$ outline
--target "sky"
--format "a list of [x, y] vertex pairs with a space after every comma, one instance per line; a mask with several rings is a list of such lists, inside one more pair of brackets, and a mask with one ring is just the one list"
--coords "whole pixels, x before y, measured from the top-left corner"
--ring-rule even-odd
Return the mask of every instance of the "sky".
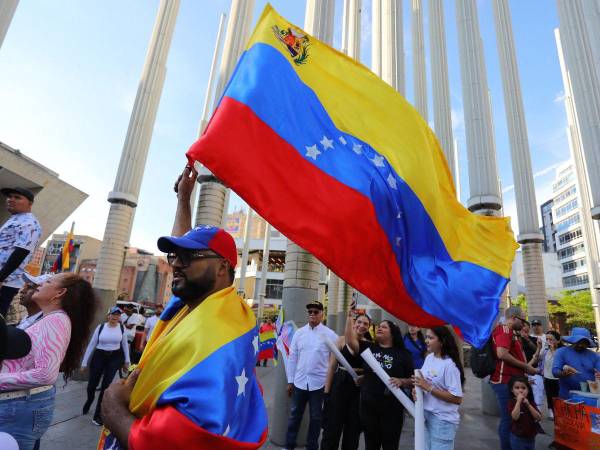
[[[100, 2], [88, 0], [63, 0], [56, 2], [31, 0], [20, 2], [0, 51], [0, 140], [58, 173], [62, 179], [88, 194], [88, 198], [56, 232], [68, 230], [72, 221], [76, 222], [76, 232], [102, 239], [109, 207], [107, 196], [112, 189], [148, 45], [159, 4], [159, 0], [107, 0]], [[156, 238], [171, 231], [176, 203], [173, 184], [185, 164], [185, 152], [197, 137], [220, 14], [229, 10], [230, 0], [182, 0], [167, 63], [167, 74], [156, 119], [130, 241], [130, 245], [157, 252]], [[551, 0], [511, 0], [510, 4], [538, 205], [551, 198], [554, 169], [569, 158], [563, 88], [553, 31], [558, 25], [556, 2]], [[493, 116], [497, 163], [502, 186], [505, 215], [513, 217], [513, 229], [518, 233], [510, 154], [491, 0], [477, 0]], [[462, 203], [466, 205], [469, 195], [467, 159], [454, 0], [446, 0], [444, 4], [453, 127], [458, 144]], [[407, 99], [413, 102], [410, 26], [410, 1], [406, 0], [404, 6], [404, 39]], [[371, 0], [363, 0], [361, 47], [361, 62], [370, 66], [371, 18]], [[303, 26], [305, 2], [300, 0], [272, 0], [272, 5], [291, 22]], [[336, 0], [334, 46], [340, 48], [343, 0]], [[429, 121], [433, 127], [429, 55], [427, 54]], [[425, 11], [424, 27], [427, 53], [429, 48], [427, 2], [423, 0]], [[230, 211], [245, 206], [237, 196], [231, 195]], [[265, 0], [256, 0], [254, 21], [266, 4]]]

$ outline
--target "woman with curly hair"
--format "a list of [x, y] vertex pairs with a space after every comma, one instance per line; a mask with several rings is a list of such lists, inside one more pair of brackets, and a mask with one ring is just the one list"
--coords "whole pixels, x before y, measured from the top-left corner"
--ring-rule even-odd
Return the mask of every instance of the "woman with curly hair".
[[463, 368], [459, 356], [459, 351], [454, 337], [447, 326], [436, 326], [426, 331], [425, 340], [429, 352], [420, 371], [423, 377], [413, 377], [415, 385], [422, 388], [424, 392], [425, 435], [425, 449], [448, 450], [454, 449], [454, 441], [460, 420], [458, 408], [462, 401], [463, 394], [462, 387], [465, 380]]
[[53, 277], [38, 287], [32, 298], [42, 311], [42, 318], [26, 330], [32, 341], [31, 353], [21, 359], [4, 361], [0, 369], [0, 431], [10, 434], [17, 440], [20, 450], [32, 450], [51, 423], [54, 409], [55, 395], [54, 384], [62, 371], [65, 382], [78, 367], [88, 338], [96, 306], [95, 297], [90, 283], [73, 273], [62, 273]]

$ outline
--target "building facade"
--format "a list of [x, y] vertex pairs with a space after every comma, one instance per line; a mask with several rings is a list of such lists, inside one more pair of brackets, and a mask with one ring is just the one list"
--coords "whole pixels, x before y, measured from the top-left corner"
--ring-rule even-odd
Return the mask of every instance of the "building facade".
[[[81, 260], [94, 259], [98, 257], [101, 245], [101, 241], [90, 236], [84, 235], [74, 235], [74, 249], [70, 256], [70, 263], [69, 272], [78, 272]], [[50, 272], [55, 262], [62, 250], [68, 235], [67, 231], [60, 234], [54, 234], [48, 241], [46, 245], [46, 250], [41, 265], [41, 272], [46, 273]]]
[[563, 289], [568, 290], [589, 289], [589, 280], [585, 257], [585, 248], [582, 237], [580, 203], [573, 163], [570, 161], [556, 168], [556, 174], [553, 184], [553, 198], [541, 205], [542, 221], [542, 228], [545, 238], [545, 247], [550, 251], [555, 250], [560, 267], [560, 273]]

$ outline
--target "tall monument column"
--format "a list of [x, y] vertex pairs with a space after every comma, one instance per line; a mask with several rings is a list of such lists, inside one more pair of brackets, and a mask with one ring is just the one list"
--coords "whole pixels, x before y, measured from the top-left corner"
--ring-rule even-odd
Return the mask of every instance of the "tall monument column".
[[470, 195], [467, 206], [471, 211], [486, 215], [497, 215], [501, 208], [501, 200], [499, 186], [490, 102], [481, 36], [479, 29], [476, 0], [456, 0], [456, 12], [459, 41], [459, 52], [460, 62], [468, 160]]
[[[578, 117], [580, 113], [574, 98], [570, 72], [563, 49], [567, 44], [560, 34], [559, 30], [555, 28], [555, 36], [563, 81], [565, 97], [565, 107], [567, 115], [569, 145], [577, 179], [577, 190], [579, 198], [581, 212], [590, 210], [589, 185], [583, 155], [582, 143]], [[596, 331], [600, 337], [600, 257], [597, 236], [594, 229], [594, 224], [590, 215], [581, 213], [581, 230], [585, 251], [585, 258], [588, 274]]]
[[[226, 85], [245, 47], [250, 36], [254, 7], [254, 0], [232, 0], [227, 25], [219, 73], [219, 77], [215, 94], [217, 101], [222, 95]], [[228, 200], [228, 189], [207, 170], [203, 170], [199, 176], [200, 190], [194, 225], [204, 224], [222, 227], [226, 212]]]
[[494, 0], [493, 7], [502, 80], [511, 154], [519, 230], [518, 242], [522, 245], [523, 261], [529, 319], [540, 319], [545, 329], [548, 324], [548, 316], [544, 277], [542, 254], [543, 235], [539, 230], [535, 192], [527, 130], [512, 28], [512, 23], [508, 4], [508, 0]]
[[431, 69], [434, 123], [435, 133], [439, 140], [445, 155], [455, 186], [458, 186], [458, 177], [456, 171], [454, 144], [452, 125], [447, 56], [443, 0], [429, 0], [429, 21]]
[[600, 220], [600, 175], [600, 145], [600, 74], [597, 73], [590, 41], [590, 36], [586, 27], [582, 2], [570, 0], [557, 0], [560, 29], [563, 42], [563, 51], [570, 74], [574, 100], [576, 106], [584, 158], [588, 173], [593, 175], [588, 177], [590, 192], [590, 210], [593, 219]]
[[101, 300], [102, 304], [98, 314], [103, 316], [110, 305], [114, 304], [117, 287], [123, 263], [125, 247], [129, 240], [140, 188], [158, 107], [166, 73], [166, 62], [179, 8], [179, 0], [161, 0], [159, 7], [135, 100], [113, 190], [108, 195], [110, 208], [93, 285]]
[[372, 71], [403, 95], [405, 90], [404, 63], [403, 36], [402, 7], [402, 0], [373, 0], [372, 7]]
[[412, 0], [412, 18], [411, 22], [412, 34], [413, 70], [413, 76], [415, 107], [427, 123], [428, 120], [427, 85], [426, 73], [425, 50], [423, 24], [423, 9], [422, 0]]
[[[299, 327], [304, 326], [307, 322], [306, 304], [317, 299], [318, 295], [320, 272], [320, 262], [311, 254], [307, 252], [289, 239], [286, 250], [282, 305], [284, 309], [286, 320], [294, 320]], [[307, 0], [304, 30], [329, 45], [332, 45], [335, 0]], [[277, 445], [284, 446], [288, 420], [288, 414], [290, 403], [286, 390], [287, 381], [283, 364], [276, 367], [275, 382], [275, 394], [271, 414], [273, 419], [271, 425], [271, 441]], [[301, 427], [298, 437], [297, 447], [303, 447], [306, 433]]]
[[19, 0], [2, 0], [0, 3], [0, 49], [2, 46], [2, 44], [7, 32], [19, 2]]

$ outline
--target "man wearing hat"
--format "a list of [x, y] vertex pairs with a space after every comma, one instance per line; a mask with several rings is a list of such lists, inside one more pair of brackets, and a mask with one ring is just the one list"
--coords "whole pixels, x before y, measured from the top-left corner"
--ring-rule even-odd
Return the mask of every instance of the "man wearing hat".
[[157, 323], [136, 369], [124, 383], [115, 383], [106, 390], [102, 404], [102, 415], [107, 431], [103, 433], [99, 448], [108, 449], [134, 448], [140, 450], [163, 448], [257, 449], [266, 441], [268, 418], [255, 372], [255, 363], [258, 351], [258, 333], [255, 317], [247, 303], [237, 294], [233, 285], [238, 254], [233, 237], [224, 230], [213, 226], [199, 226], [190, 230], [190, 197], [196, 178], [192, 170], [188, 168], [177, 182], [178, 204], [173, 235], [158, 239], [158, 248], [167, 254], [167, 259], [173, 270], [172, 290], [174, 294]]
[[295, 332], [290, 345], [290, 350], [286, 369], [288, 381], [288, 393], [292, 398], [286, 438], [286, 449], [295, 449], [297, 436], [304, 411], [308, 402], [310, 417], [306, 446], [307, 450], [317, 450], [321, 423], [322, 406], [324, 389], [328, 369], [330, 352], [323, 340], [327, 339], [335, 343], [338, 337], [334, 331], [322, 324], [324, 309], [322, 303], [318, 301], [313, 301], [306, 305], [308, 323]]
[[600, 382], [600, 355], [588, 348], [597, 348], [591, 337], [590, 331], [585, 328], [578, 327], [574, 327], [569, 336], [563, 336], [562, 340], [572, 345], [563, 347], [557, 350], [554, 359], [552, 369], [553, 375], [559, 378], [559, 397], [563, 399], [568, 399], [570, 390], [581, 390], [579, 382], [585, 382], [595, 380]]
[[24, 285], [19, 292], [18, 298], [21, 305], [27, 309], [27, 317], [20, 322], [17, 326], [17, 328], [25, 330], [39, 320], [43, 314], [39, 307], [32, 299], [33, 294], [37, 291], [35, 290], [44, 283], [52, 278], [53, 274], [45, 274], [38, 276], [34, 276], [25, 271], [23, 274]]
[[490, 384], [496, 396], [500, 412], [500, 420], [498, 432], [502, 450], [511, 450], [510, 437], [510, 431], [512, 423], [512, 419], [508, 410], [508, 403], [512, 396], [508, 388], [508, 382], [512, 376], [521, 375], [535, 375], [538, 371], [528, 364], [521, 343], [519, 335], [525, 321], [522, 309], [514, 305], [505, 310], [505, 324], [500, 324], [493, 330], [492, 335], [493, 348], [497, 358], [495, 370], [490, 379]]
[[30, 190], [18, 187], [1, 189], [0, 191], [6, 198], [7, 211], [12, 215], [0, 228], [0, 314], [5, 315], [13, 298], [23, 285], [22, 275], [25, 267], [31, 258], [41, 236], [41, 227], [37, 219], [31, 212], [34, 196]]

